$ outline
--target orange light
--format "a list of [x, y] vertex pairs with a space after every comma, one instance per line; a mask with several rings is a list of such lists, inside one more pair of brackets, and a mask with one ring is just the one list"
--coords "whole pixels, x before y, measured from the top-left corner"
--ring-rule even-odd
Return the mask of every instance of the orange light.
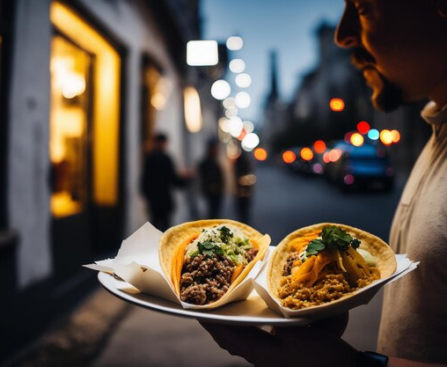
[[401, 137], [400, 132], [396, 130], [392, 130], [391, 132], [392, 136], [392, 142], [394, 143], [398, 143], [400, 141]]
[[326, 164], [332, 161], [330, 159], [330, 154], [331, 153], [327, 152], [325, 154], [324, 152], [323, 159], [324, 163], [326, 163]]
[[244, 129], [242, 129], [241, 134], [238, 136], [238, 140], [241, 141], [244, 139], [247, 134], [247, 131]]
[[353, 133], [350, 139], [351, 144], [357, 147], [359, 147], [363, 145], [364, 143], [364, 137], [359, 133]]
[[342, 151], [339, 149], [332, 149], [329, 153], [329, 158], [330, 162], [335, 162], [339, 160], [342, 154]]
[[345, 106], [345, 104], [343, 100], [339, 98], [332, 98], [329, 105], [332, 111], [336, 112], [340, 112], [344, 110]]
[[296, 154], [293, 152], [289, 150], [287, 151], [285, 151], [282, 156], [283, 160], [286, 164], [290, 164], [294, 162], [296, 159]]
[[316, 153], [320, 154], [324, 153], [326, 149], [326, 145], [324, 141], [320, 140], [319, 140], [314, 143], [314, 149]]
[[312, 160], [314, 156], [314, 154], [310, 148], [306, 147], [304, 148], [302, 148], [300, 152], [300, 155], [303, 160], [308, 161]]
[[387, 146], [391, 145], [393, 142], [393, 136], [392, 132], [386, 129], [385, 129], [380, 132], [380, 139], [383, 144]]
[[357, 124], [357, 130], [362, 134], [367, 134], [371, 128], [370, 127], [369, 123], [365, 121], [362, 121]]
[[256, 148], [254, 152], [254, 154], [255, 158], [259, 161], [266, 161], [268, 157], [267, 151], [263, 148]]

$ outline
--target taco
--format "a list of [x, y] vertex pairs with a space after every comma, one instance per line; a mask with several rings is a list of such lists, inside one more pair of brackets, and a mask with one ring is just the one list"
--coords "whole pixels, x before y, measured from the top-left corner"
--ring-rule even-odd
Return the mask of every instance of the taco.
[[357, 290], [370, 284], [379, 279], [385, 278], [393, 274], [397, 265], [394, 253], [388, 245], [379, 238], [362, 230], [345, 225], [329, 223], [322, 223], [300, 229], [290, 234], [279, 244], [270, 258], [267, 273], [267, 279], [269, 291], [284, 307], [296, 310], [325, 304], [351, 295]]
[[170, 280], [177, 296], [184, 302], [196, 305], [211, 305], [217, 307], [225, 302], [230, 293], [246, 277], [257, 261], [262, 260], [267, 252], [271, 237], [262, 234], [247, 225], [231, 220], [203, 220], [181, 224], [171, 228], [164, 233], [160, 241], [159, 254], [160, 261], [163, 271]]

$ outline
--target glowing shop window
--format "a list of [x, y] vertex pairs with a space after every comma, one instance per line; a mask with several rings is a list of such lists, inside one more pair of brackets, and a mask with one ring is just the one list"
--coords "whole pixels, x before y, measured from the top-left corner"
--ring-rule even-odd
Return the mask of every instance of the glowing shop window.
[[90, 55], [61, 36], [57, 35], [52, 39], [51, 69], [51, 100], [50, 123], [50, 148], [52, 191], [51, 204], [53, 216], [59, 217], [74, 214], [80, 212], [86, 204], [88, 183], [88, 146], [87, 142], [88, 126], [88, 115], [90, 99], [87, 87], [91, 78], [90, 74], [92, 59]]
[[53, 168], [53, 184], [52, 207], [54, 216], [66, 216], [82, 210], [85, 200], [90, 199], [94, 204], [106, 207], [116, 205], [118, 198], [120, 87], [120, 57], [114, 48], [93, 28], [69, 8], [57, 1], [51, 3], [50, 18], [57, 32], [53, 39], [51, 61], [51, 120], [50, 155]]

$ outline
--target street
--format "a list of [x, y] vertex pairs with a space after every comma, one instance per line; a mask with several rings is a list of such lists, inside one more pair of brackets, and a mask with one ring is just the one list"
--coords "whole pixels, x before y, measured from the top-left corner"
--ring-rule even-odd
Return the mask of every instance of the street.
[[343, 192], [336, 187], [327, 183], [322, 177], [313, 177], [302, 176], [276, 167], [260, 167], [257, 171], [258, 181], [253, 202], [253, 226], [262, 232], [269, 233], [272, 238], [272, 244], [276, 244], [289, 233], [299, 228], [316, 223], [331, 222], [347, 224], [371, 232], [387, 242], [393, 214], [399, 200], [401, 189], [401, 180], [397, 180], [396, 189], [388, 193], [377, 191], [366, 191]]

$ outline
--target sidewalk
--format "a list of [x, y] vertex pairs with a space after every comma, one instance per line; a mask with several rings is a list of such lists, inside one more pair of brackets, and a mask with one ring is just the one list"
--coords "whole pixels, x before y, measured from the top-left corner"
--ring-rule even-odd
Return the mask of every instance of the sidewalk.
[[171, 316], [155, 312], [128, 304], [109, 294], [106, 290], [100, 288], [89, 296], [81, 306], [74, 311], [66, 322], [43, 336], [29, 353], [19, 361], [10, 366], [17, 367], [119, 367], [127, 366], [138, 367], [148, 366], [167, 367], [175, 366], [184, 367], [238, 367], [251, 366], [245, 360], [231, 355], [218, 347], [211, 337], [199, 324], [196, 320]]

